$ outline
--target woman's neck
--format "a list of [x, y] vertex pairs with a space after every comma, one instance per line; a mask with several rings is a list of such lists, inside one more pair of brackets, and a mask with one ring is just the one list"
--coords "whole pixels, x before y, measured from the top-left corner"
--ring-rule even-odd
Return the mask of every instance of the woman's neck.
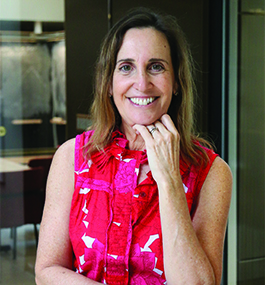
[[120, 128], [122, 132], [123, 132], [126, 137], [126, 138], [129, 142], [129, 149], [133, 150], [137, 150], [142, 151], [145, 149], [146, 149], [144, 140], [143, 139], [141, 136], [141, 135], [136, 134], [135, 130], [132, 127], [122, 124]]

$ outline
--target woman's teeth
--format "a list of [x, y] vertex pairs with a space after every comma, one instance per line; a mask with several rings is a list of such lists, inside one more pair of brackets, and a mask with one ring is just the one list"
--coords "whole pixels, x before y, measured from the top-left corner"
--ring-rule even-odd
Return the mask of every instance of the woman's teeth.
[[141, 105], [147, 105], [151, 103], [155, 100], [155, 97], [150, 97], [148, 98], [130, 98], [130, 99], [134, 104]]

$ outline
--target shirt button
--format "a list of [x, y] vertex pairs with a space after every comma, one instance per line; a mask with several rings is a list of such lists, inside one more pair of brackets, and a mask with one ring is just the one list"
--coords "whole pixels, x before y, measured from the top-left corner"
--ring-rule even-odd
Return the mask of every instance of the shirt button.
[[146, 193], [144, 192], [140, 192], [139, 196], [143, 198], [145, 198], [146, 197]]

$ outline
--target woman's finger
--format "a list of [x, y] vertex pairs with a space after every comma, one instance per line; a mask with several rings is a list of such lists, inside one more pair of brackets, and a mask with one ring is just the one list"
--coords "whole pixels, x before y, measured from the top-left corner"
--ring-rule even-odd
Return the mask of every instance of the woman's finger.
[[167, 129], [165, 125], [163, 125], [163, 123], [159, 121], [156, 121], [158, 122], [154, 122], [156, 123], [154, 124], [157, 129], [160, 134], [161, 132], [161, 135], [165, 135], [169, 130]]
[[[139, 133], [142, 137], [147, 145], [148, 141], [150, 143], [153, 139], [153, 137], [148, 128], [142, 125], [136, 124], [133, 127], [133, 129]], [[152, 128], [150, 125], [150, 129]]]
[[146, 126], [152, 136], [154, 136], [155, 132], [159, 132], [159, 130], [156, 125], [148, 125], [150, 126]]
[[176, 127], [171, 118], [168, 114], [164, 114], [161, 118], [162, 119], [160, 119], [162, 123], [166, 128], [167, 129], [174, 134], [178, 133], [177, 132], [177, 131]]

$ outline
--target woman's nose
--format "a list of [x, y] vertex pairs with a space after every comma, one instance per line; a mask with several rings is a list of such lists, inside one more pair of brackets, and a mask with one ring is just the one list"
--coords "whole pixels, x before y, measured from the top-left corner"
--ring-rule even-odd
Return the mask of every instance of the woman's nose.
[[147, 73], [145, 72], [139, 72], [136, 77], [135, 84], [136, 89], [142, 92], [146, 91], [148, 88], [149, 90], [149, 88], [151, 84], [150, 79]]

